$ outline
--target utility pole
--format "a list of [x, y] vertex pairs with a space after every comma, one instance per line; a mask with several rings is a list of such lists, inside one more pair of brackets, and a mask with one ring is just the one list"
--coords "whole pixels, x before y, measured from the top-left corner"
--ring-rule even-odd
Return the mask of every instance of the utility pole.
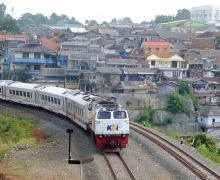
[[75, 160], [71, 159], [71, 134], [73, 133], [73, 129], [67, 129], [66, 131], [69, 135], [69, 151], [68, 164], [79, 164], [80, 166], [80, 180], [82, 180], [82, 164], [88, 163], [93, 161], [95, 159], [92, 157], [85, 159], [79, 160]]

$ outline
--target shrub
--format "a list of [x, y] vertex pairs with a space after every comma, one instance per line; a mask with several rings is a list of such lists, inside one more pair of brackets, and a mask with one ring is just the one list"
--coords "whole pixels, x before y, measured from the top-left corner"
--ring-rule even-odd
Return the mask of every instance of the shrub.
[[190, 93], [189, 88], [185, 82], [181, 81], [180, 80], [179, 87], [179, 94], [182, 95], [186, 95]]
[[175, 93], [174, 93], [170, 95], [168, 102], [168, 108], [167, 106], [168, 111], [169, 111], [173, 113], [177, 113], [188, 112], [188, 110], [185, 104], [184, 105], [184, 101], [183, 99], [179, 94]]

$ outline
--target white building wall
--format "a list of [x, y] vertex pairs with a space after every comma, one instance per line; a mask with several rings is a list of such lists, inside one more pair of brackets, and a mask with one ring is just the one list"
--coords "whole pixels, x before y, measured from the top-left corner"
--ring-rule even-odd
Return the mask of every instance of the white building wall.
[[193, 7], [191, 10], [191, 20], [207, 23], [219, 23], [220, 21], [220, 7], [212, 6], [202, 6], [200, 7]]
[[[220, 116], [207, 116], [209, 117], [202, 116], [198, 116], [198, 122], [202, 127], [209, 128], [213, 127], [213, 125], [216, 126], [219, 124], [220, 124]], [[214, 120], [214, 124], [213, 122]]]

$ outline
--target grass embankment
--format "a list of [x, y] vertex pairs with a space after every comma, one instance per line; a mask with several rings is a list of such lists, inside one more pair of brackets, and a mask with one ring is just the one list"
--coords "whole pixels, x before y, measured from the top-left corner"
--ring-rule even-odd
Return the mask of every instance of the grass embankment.
[[[203, 156], [217, 164], [219, 167], [220, 165], [220, 147], [217, 147], [215, 140], [211, 137], [208, 136], [203, 133], [196, 133], [196, 134], [185, 141], [185, 144], [191, 147], [192, 145], [193, 137], [194, 139], [194, 146], [196, 151], [203, 155]], [[161, 132], [174, 139], [180, 140], [181, 134], [177, 132], [167, 132], [161, 129], [156, 125], [148, 120], [144, 119], [141, 119], [138, 123], [144, 126], [158, 130], [160, 132]]]
[[14, 147], [19, 146], [25, 145], [26, 146], [31, 146], [35, 144], [39, 139], [44, 138], [47, 136], [42, 132], [37, 124], [33, 120], [22, 117], [19, 117], [8, 114], [0, 114], [0, 159], [4, 157], [8, 150]]
[[188, 21], [176, 21], [164, 23], [163, 22], [162, 26], [167, 28], [180, 27], [184, 25], [186, 23], [188, 23], [188, 27], [191, 28], [198, 28], [208, 26], [208, 24], [195, 21], [190, 21], [190, 20]]
[[194, 138], [194, 146], [197, 151], [208, 159], [209, 159], [215, 163], [219, 166], [220, 166], [220, 147], [217, 147], [215, 140], [211, 137], [206, 135], [207, 134], [201, 133], [197, 133], [189, 139], [186, 141], [187, 145], [191, 146]]

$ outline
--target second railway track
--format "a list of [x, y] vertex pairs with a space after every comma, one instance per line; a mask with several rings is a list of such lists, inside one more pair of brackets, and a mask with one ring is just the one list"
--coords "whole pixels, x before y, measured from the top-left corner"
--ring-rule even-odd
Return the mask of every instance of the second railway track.
[[126, 162], [120, 152], [110, 153], [108, 153], [102, 152], [104, 158], [107, 163], [108, 166], [111, 172], [114, 179], [115, 180], [126, 180], [130, 179], [132, 180], [136, 180], [136, 179], [130, 168], [128, 166]]
[[152, 131], [141, 126], [135, 123], [131, 122], [130, 123], [130, 129], [131, 129], [145, 137], [149, 139], [156, 144], [166, 151], [171, 155], [174, 157], [190, 170], [192, 172], [200, 178], [205, 180], [208, 179], [220, 179], [220, 174], [216, 172], [203, 163], [198, 160], [188, 153], [176, 145], [172, 143], [166, 139], [157, 134]]

